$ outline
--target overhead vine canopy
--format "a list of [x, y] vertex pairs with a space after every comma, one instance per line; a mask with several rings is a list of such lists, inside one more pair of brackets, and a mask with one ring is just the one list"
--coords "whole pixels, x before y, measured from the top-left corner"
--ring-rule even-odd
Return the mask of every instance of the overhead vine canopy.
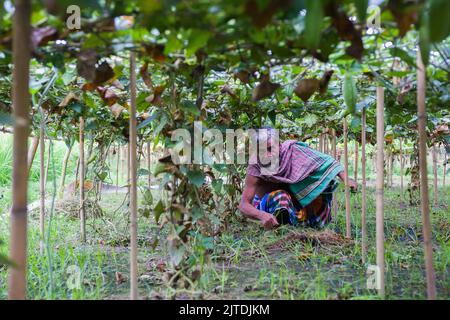
[[[448, 117], [448, 64], [448, 46], [449, 22], [445, 15], [450, 4], [444, 0], [416, 1], [326, 1], [287, 0], [211, 1], [35, 1], [32, 16], [33, 73], [31, 87], [37, 106], [41, 90], [56, 72], [55, 85], [41, 106], [55, 118], [53, 126], [55, 135], [61, 136], [73, 129], [78, 115], [84, 113], [87, 120], [86, 129], [103, 128], [127, 139], [128, 72], [124, 66], [129, 50], [136, 51], [141, 62], [138, 103], [140, 129], [158, 121], [152, 133], [156, 136], [198, 119], [225, 126], [246, 124], [253, 126], [269, 121], [276, 123], [277, 114], [289, 120], [298, 135], [305, 136], [311, 133], [309, 129], [322, 122], [337, 123], [344, 114], [354, 114], [374, 103], [368, 96], [381, 81], [389, 90], [387, 108], [388, 124], [407, 129], [415, 119], [414, 84], [415, 70], [414, 53], [419, 47], [428, 66], [428, 77], [430, 126]], [[4, 1], [1, 7], [0, 48], [1, 105], [4, 125], [9, 124], [11, 69], [11, 19], [13, 8], [10, 1]], [[79, 29], [69, 29], [72, 14], [65, 11], [71, 4], [80, 7], [81, 19]], [[349, 107], [342, 98], [347, 94], [356, 97]], [[402, 79], [398, 86], [391, 85], [393, 76]], [[359, 92], [352, 92], [350, 83], [356, 83]], [[380, 26], [374, 23], [379, 18]]]

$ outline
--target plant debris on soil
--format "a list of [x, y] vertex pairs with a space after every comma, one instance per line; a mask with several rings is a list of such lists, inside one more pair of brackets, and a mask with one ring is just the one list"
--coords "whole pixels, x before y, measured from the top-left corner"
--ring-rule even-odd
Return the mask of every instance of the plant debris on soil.
[[310, 242], [314, 246], [339, 246], [351, 244], [352, 240], [344, 238], [342, 235], [338, 234], [332, 230], [328, 229], [320, 230], [310, 230], [307, 229], [299, 231], [292, 231], [287, 235], [273, 243], [266, 246], [267, 250], [272, 250], [285, 249], [290, 245], [295, 242]]

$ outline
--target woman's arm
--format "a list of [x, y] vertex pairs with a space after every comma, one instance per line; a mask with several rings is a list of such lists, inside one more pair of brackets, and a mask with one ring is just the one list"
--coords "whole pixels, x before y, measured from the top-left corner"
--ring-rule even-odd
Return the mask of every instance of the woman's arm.
[[266, 229], [270, 229], [278, 225], [276, 218], [272, 214], [256, 209], [252, 204], [253, 199], [255, 195], [258, 181], [258, 178], [250, 175], [247, 175], [243, 192], [241, 200], [239, 205], [239, 209], [243, 215], [249, 218], [261, 221], [263, 225]]
[[[348, 178], [348, 181], [349, 187], [355, 191], [357, 190], [357, 182], [350, 178]], [[345, 169], [338, 174], [338, 176], [344, 183], [345, 185], [346, 177], [347, 173], [346, 175]]]

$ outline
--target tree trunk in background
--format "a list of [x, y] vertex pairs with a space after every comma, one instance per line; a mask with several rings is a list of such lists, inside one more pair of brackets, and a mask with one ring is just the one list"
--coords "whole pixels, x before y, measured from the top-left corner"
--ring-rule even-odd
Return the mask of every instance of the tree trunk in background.
[[79, 182], [80, 207], [80, 221], [81, 241], [84, 242], [86, 241], [86, 237], [85, 214], [85, 192], [84, 188], [85, 176], [85, 170], [84, 147], [84, 118], [80, 116], [79, 121], [79, 164], [80, 162], [79, 173], [80, 177]]
[[427, 118], [425, 101], [426, 83], [426, 78], [425, 67], [422, 61], [420, 50], [417, 51], [417, 94], [418, 116], [419, 146], [420, 179], [421, 206], [423, 225], [423, 238], [425, 257], [425, 261], [427, 285], [427, 293], [428, 299], [436, 299], [436, 294], [435, 273], [433, 263], [433, 252], [431, 234], [431, 228], [429, 206], [428, 179], [427, 172], [427, 141], [426, 124]]
[[376, 109], [377, 113], [376, 125], [377, 143], [377, 165], [376, 188], [376, 258], [379, 275], [379, 283], [378, 292], [383, 298], [385, 294], [385, 267], [384, 244], [384, 167], [384, 92], [384, 87], [377, 87], [377, 105]]
[[354, 166], [354, 179], [356, 183], [358, 180], [358, 164], [359, 158], [358, 153], [359, 145], [357, 140], [355, 140], [355, 144], [354, 146], [355, 148], [354, 153], [355, 151]]
[[366, 264], [367, 250], [367, 240], [366, 207], [367, 207], [366, 202], [366, 153], [365, 149], [366, 145], [366, 109], [362, 107], [362, 116], [361, 123], [362, 121], [361, 138], [361, 160], [362, 182], [362, 187], [361, 194], [362, 198], [361, 207], [361, 238], [362, 262]]
[[404, 179], [403, 181], [404, 173], [404, 165], [403, 146], [403, 140], [404, 139], [400, 138], [399, 143], [400, 161], [400, 180], [401, 196], [402, 200], [404, 197]]
[[[63, 159], [61, 176], [59, 192], [60, 196], [62, 196], [64, 192], [65, 182], [66, 175], [68, 163], [70, 156], [73, 144], [70, 144], [66, 151]], [[75, 182], [76, 184], [77, 178], [77, 177], [76, 177]]]
[[32, 142], [30, 147], [28, 151], [28, 157], [27, 155], [28, 163], [28, 173], [32, 172], [31, 171], [31, 168], [36, 154], [40, 139], [40, 137], [36, 136], [32, 138]]
[[39, 138], [40, 142], [40, 182], [40, 236], [40, 254], [42, 255], [44, 252], [44, 236], [45, 202], [45, 192], [46, 176], [46, 172], [44, 164], [45, 154], [45, 132], [44, 123], [40, 123], [40, 134]]
[[433, 174], [434, 178], [433, 182], [434, 188], [434, 206], [438, 207], [438, 184], [437, 165], [437, 150], [436, 145], [437, 144], [433, 143], [432, 148], [432, 152], [433, 170]]
[[344, 118], [343, 128], [344, 142], [344, 168], [346, 173], [345, 177], [345, 198], [346, 220], [346, 236], [347, 238], [351, 238], [351, 222], [350, 201], [350, 197], [349, 182], [348, 159], [348, 127], [346, 118]]
[[30, 41], [30, 29], [31, 1], [27, 0], [14, 0], [15, 10], [13, 28], [12, 54], [13, 58], [13, 83], [12, 98], [14, 127], [13, 148], [12, 196], [12, 202], [10, 226], [10, 258], [15, 264], [15, 268], [9, 268], [8, 298], [13, 300], [26, 298], [26, 264], [27, 242], [27, 207], [28, 167], [27, 154], [29, 130], [29, 108], [30, 104], [29, 85]]
[[131, 249], [130, 262], [130, 299], [135, 301], [138, 297], [138, 274], [137, 270], [138, 266], [137, 259], [138, 252], [137, 251], [137, 172], [136, 149], [137, 140], [136, 133], [136, 74], [135, 70], [136, 66], [135, 52], [131, 52], [130, 57], [130, 89], [131, 93], [130, 114], [130, 139], [129, 148], [130, 152], [129, 155], [130, 167], [128, 171], [130, 174], [131, 181], [130, 192], [130, 206], [131, 238], [130, 245]]

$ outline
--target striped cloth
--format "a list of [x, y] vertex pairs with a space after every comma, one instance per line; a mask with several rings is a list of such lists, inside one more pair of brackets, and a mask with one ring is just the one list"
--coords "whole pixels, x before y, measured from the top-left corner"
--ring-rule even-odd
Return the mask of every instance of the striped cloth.
[[260, 210], [274, 214], [286, 214], [289, 223], [295, 225], [301, 224], [315, 227], [322, 226], [331, 221], [331, 212], [332, 194], [337, 186], [336, 177], [343, 169], [339, 162], [330, 156], [314, 150], [310, 148], [304, 143], [292, 140], [288, 140], [280, 146], [280, 166], [278, 171], [274, 174], [270, 176], [261, 175], [259, 165], [250, 165], [247, 171], [249, 175], [256, 176], [270, 182], [287, 183], [290, 190], [277, 190], [266, 194], [262, 199], [255, 195], [253, 205]]

